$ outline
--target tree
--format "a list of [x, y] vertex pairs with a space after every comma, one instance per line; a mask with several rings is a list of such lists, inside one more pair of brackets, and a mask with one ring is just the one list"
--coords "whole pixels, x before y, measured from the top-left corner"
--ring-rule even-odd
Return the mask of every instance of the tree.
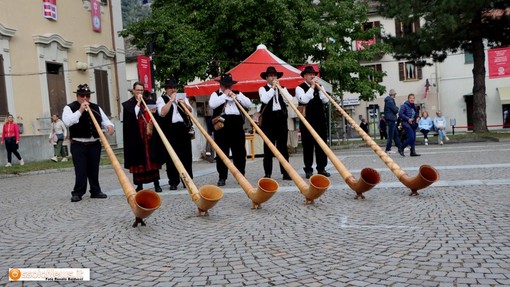
[[[364, 64], [380, 57], [384, 54], [390, 52], [389, 46], [380, 42], [381, 27], [377, 25], [368, 26], [368, 6], [364, 2], [354, 1], [322, 0], [316, 5], [322, 20], [320, 28], [315, 35], [314, 42], [320, 44], [314, 56], [314, 60], [321, 62], [321, 76], [333, 84], [335, 89], [340, 95], [342, 91], [360, 94], [359, 98], [366, 101], [372, 101], [377, 95], [385, 93], [385, 87], [379, 84], [385, 74], [384, 72], [375, 70], [372, 66]], [[375, 43], [364, 45], [363, 49], [357, 50], [353, 48], [354, 41], [366, 41], [375, 39]]]
[[150, 9], [149, 5], [143, 5], [142, 0], [121, 0], [121, 4], [123, 24], [124, 28], [131, 24], [148, 17], [150, 14]]
[[154, 62], [157, 68], [156, 77], [160, 80], [170, 76], [178, 77], [182, 83], [197, 78], [204, 79], [210, 76], [215, 76], [233, 67], [252, 53], [258, 44], [264, 43], [271, 51], [290, 62], [303, 63], [313, 52], [312, 38], [320, 23], [313, 21], [316, 11], [309, 1], [300, 0], [296, 1], [290, 0], [271, 1], [237, 0], [204, 1], [198, 0], [154, 0], [152, 6], [152, 12], [150, 17], [129, 25], [125, 31], [121, 32], [122, 36], [134, 35], [133, 44], [140, 48], [144, 48], [149, 40], [144, 32], [151, 30], [157, 32]]
[[418, 63], [426, 64], [428, 59], [435, 61], [442, 61], [447, 57], [447, 53], [462, 50], [473, 54], [473, 132], [488, 132], [486, 111], [485, 64], [485, 44], [490, 47], [510, 45], [510, 14], [506, 9], [510, 6], [508, 0], [491, 1], [487, 0], [472, 0], [468, 1], [460, 0], [411, 0], [407, 1], [393, 0], [380, 0], [380, 14], [401, 21], [406, 25], [420, 19], [425, 20], [425, 24], [419, 31], [401, 36], [389, 36], [387, 39], [394, 49], [396, 58], [401, 59], [405, 58], [414, 60]]

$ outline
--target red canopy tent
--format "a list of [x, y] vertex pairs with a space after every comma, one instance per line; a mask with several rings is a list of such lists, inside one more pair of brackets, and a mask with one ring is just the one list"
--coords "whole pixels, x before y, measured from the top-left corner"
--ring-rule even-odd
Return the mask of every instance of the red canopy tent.
[[[262, 44], [257, 47], [257, 50], [241, 63], [227, 72], [231, 74], [233, 79], [238, 82], [232, 88], [243, 92], [246, 96], [258, 97], [258, 94], [249, 94], [258, 92], [258, 89], [266, 84], [266, 81], [260, 77], [260, 73], [264, 72], [270, 66], [274, 66], [278, 72], [283, 72], [283, 76], [279, 80], [280, 84], [287, 87], [289, 90], [293, 89], [304, 81], [300, 75], [301, 71], [285, 62], [269, 51], [265, 45]], [[197, 84], [184, 86], [184, 91], [187, 96], [207, 96], [219, 89], [219, 83], [213, 79]]]

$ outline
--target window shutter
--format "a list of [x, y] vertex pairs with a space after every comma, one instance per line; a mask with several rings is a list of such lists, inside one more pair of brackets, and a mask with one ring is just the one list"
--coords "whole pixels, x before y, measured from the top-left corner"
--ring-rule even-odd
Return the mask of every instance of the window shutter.
[[420, 20], [419, 18], [415, 20], [414, 23], [414, 33], [418, 33], [420, 29]]
[[398, 37], [402, 36], [402, 32], [401, 23], [399, 20], [395, 19], [395, 29], [396, 37]]
[[404, 81], [405, 79], [404, 63], [398, 63], [399, 67], [399, 79], [400, 81]]
[[422, 68], [421, 66], [417, 66], [417, 75], [418, 79], [422, 79], [423, 77]]

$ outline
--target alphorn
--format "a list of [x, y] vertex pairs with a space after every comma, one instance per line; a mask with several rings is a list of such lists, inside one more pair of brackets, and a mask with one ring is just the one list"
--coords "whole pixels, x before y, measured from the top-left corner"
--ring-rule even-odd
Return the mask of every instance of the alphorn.
[[356, 180], [354, 177], [333, 152], [320, 136], [313, 128], [310, 124], [282, 90], [281, 86], [277, 83], [276, 85], [282, 95], [288, 101], [289, 105], [294, 111], [316, 141], [320, 146], [326, 155], [335, 167], [344, 180], [351, 189], [357, 193], [355, 199], [360, 198], [365, 199], [363, 193], [369, 190], [380, 182], [380, 175], [375, 169], [367, 168], [362, 169], [360, 175], [360, 179]]
[[[168, 153], [176, 168], [193, 201], [196, 205], [198, 209], [197, 214], [199, 217], [203, 214], [207, 216], [208, 214], [208, 210], [215, 206], [218, 201], [223, 197], [223, 192], [219, 187], [212, 185], [204, 185], [198, 190], [175, 151], [172, 147], [153, 115], [149, 112], [153, 124], [159, 134], [162, 141], [166, 148]], [[146, 109], [150, 112], [150, 110], [142, 97], [141, 101]]]
[[359, 126], [341, 107], [324, 89], [320, 84], [319, 87], [322, 91], [335, 106], [342, 115], [354, 128], [362, 137], [373, 150], [390, 169], [394, 173], [401, 183], [402, 183], [411, 190], [410, 196], [414, 196], [418, 195], [418, 190], [426, 187], [439, 180], [439, 173], [435, 168], [429, 165], [422, 165], [419, 169], [419, 174], [414, 177], [411, 177], [401, 169], [399, 165], [385, 152], [381, 149], [377, 143], [363, 130]]
[[86, 108], [100, 137], [102, 143], [111, 161], [113, 167], [129, 204], [135, 216], [135, 221], [131, 227], [137, 227], [139, 223], [143, 226], [146, 225], [143, 219], [148, 217], [161, 205], [161, 200], [159, 196], [155, 191], [149, 190], [143, 190], [136, 192], [129, 179], [115, 155], [92, 112], [92, 108]]
[[184, 110], [216, 152], [217, 154], [225, 164], [232, 174], [236, 179], [248, 197], [252, 201], [251, 208], [254, 209], [260, 209], [263, 203], [269, 200], [276, 192], [279, 186], [275, 180], [268, 178], [261, 178], [258, 182], [258, 188], [254, 188], [246, 178], [235, 166], [221, 149], [193, 115], [181, 102], [182, 110]]
[[256, 131], [261, 137], [265, 143], [273, 153], [278, 160], [282, 165], [296, 185], [300, 191], [305, 197], [305, 204], [313, 204], [315, 199], [319, 198], [330, 186], [330, 182], [328, 178], [323, 175], [318, 174], [314, 175], [310, 178], [310, 186], [306, 183], [274, 145], [244, 109], [238, 101], [235, 98], [234, 101], [240, 110], [249, 121]]

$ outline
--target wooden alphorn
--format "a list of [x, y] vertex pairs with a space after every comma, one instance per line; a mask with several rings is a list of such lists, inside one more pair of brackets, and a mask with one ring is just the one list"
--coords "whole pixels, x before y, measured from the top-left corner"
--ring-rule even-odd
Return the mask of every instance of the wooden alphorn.
[[375, 169], [369, 168], [364, 168], [361, 172], [360, 179], [356, 180], [354, 177], [338, 158], [305, 118], [298, 110], [297, 108], [284, 93], [280, 85], [277, 83], [276, 85], [280, 92], [286, 99], [288, 101], [289, 105], [295, 112], [298, 116], [300, 120], [305, 126], [316, 141], [342, 177], [351, 189], [356, 192], [356, 198], [365, 198], [363, 193], [369, 190], [380, 182], [380, 175]]
[[318, 174], [314, 175], [310, 178], [310, 185], [307, 184], [302, 178], [295, 170], [269, 139], [263, 132], [261, 128], [257, 125], [236, 99], [234, 101], [240, 110], [249, 121], [253, 127], [276, 157], [291, 178], [294, 182], [300, 191], [305, 197], [305, 204], [313, 204], [315, 199], [319, 198], [330, 186], [330, 182], [328, 178], [323, 175]]
[[140, 223], [143, 227], [146, 225], [143, 219], [149, 217], [160, 206], [161, 200], [159, 196], [155, 191], [149, 190], [143, 190], [136, 192], [129, 179], [115, 155], [92, 112], [90, 106], [87, 110], [98, 133], [105, 150], [111, 161], [113, 167], [129, 204], [135, 216], [135, 221], [132, 226], [135, 227]]
[[221, 149], [193, 115], [184, 105], [183, 103], [180, 103], [183, 109], [207, 140], [220, 158], [225, 164], [232, 174], [236, 179], [248, 197], [252, 202], [251, 209], [260, 209], [263, 203], [270, 199], [276, 192], [279, 186], [275, 180], [268, 178], [261, 178], [258, 182], [258, 188], [254, 188], [246, 178], [235, 166], [228, 157]]
[[178, 171], [181, 179], [185, 185], [193, 201], [197, 206], [198, 210], [197, 212], [198, 216], [203, 214], [208, 216], [208, 210], [215, 206], [218, 201], [223, 197], [223, 192], [219, 187], [212, 185], [203, 185], [199, 191], [190, 177], [184, 166], [172, 147], [150, 110], [142, 97], [141, 101], [148, 111], [154, 126], [159, 134], [162, 141]]
[[351, 125], [356, 130], [373, 150], [390, 169], [405, 186], [411, 189], [410, 195], [413, 196], [418, 195], [418, 190], [426, 187], [439, 180], [439, 173], [435, 168], [429, 165], [422, 165], [419, 169], [419, 174], [414, 177], [407, 175], [391, 157], [379, 147], [377, 143], [363, 130], [359, 126], [324, 89], [321, 85], [318, 86], [334, 105], [344, 118], [346, 118]]

